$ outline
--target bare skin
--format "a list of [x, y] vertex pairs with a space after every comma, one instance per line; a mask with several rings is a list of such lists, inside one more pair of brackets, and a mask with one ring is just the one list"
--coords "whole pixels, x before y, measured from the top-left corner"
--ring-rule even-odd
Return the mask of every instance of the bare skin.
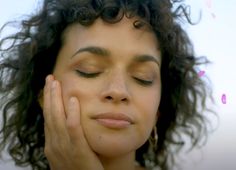
[[[83, 169], [92, 170], [96, 169], [98, 170], [102, 170], [104, 169], [94, 152], [91, 151], [84, 136], [82, 128], [80, 124], [79, 104], [77, 99], [73, 97], [69, 101], [67, 109], [64, 108], [62, 100], [60, 85], [58, 81], [54, 80], [53, 76], [48, 76], [46, 81], [46, 85], [44, 89], [44, 107], [45, 129], [45, 137], [46, 141], [45, 146], [45, 153], [49, 161], [52, 170], [66, 170], [64, 169], [73, 170]], [[88, 159], [89, 160], [94, 163], [86, 163]], [[64, 113], [66, 109], [66, 114]]]
[[[68, 104], [67, 109], [64, 108], [62, 98], [61, 90], [61, 86], [59, 82], [51, 75], [49, 75], [46, 80], [46, 84], [44, 90], [44, 102], [43, 109], [44, 107], [45, 129], [45, 137], [46, 141], [45, 146], [45, 154], [49, 162], [51, 170], [62, 170], [66, 169], [71, 170], [79, 170], [77, 169], [85, 170], [104, 170], [104, 168], [98, 157], [91, 149], [86, 140], [84, 136], [83, 130], [80, 123], [80, 114], [78, 114], [80, 111], [79, 104], [78, 100], [74, 97], [71, 98]], [[145, 170], [145, 168], [138, 166], [131, 166], [129, 170]]]
[[[142, 170], [143, 168], [135, 165], [135, 151], [147, 141], [154, 126], [158, 115], [158, 109], [160, 101], [161, 82], [160, 75], [160, 51], [158, 47], [158, 42], [154, 34], [150, 31], [138, 30], [133, 27], [134, 20], [125, 19], [114, 25], [110, 25], [98, 19], [91, 27], [84, 27], [78, 24], [73, 25], [66, 30], [63, 36], [63, 45], [58, 55], [53, 74], [47, 77], [43, 98], [43, 106], [45, 122], [45, 154], [52, 170]], [[103, 124], [100, 119], [95, 117], [103, 114], [108, 112], [108, 116], [118, 114], [128, 117], [130, 120], [123, 124], [116, 120], [102, 118]], [[113, 122], [118, 123], [116, 127]]]

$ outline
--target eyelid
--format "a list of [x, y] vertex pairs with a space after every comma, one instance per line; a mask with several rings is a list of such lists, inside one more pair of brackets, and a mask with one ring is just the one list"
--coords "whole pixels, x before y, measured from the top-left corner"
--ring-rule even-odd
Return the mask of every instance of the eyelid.
[[101, 72], [92, 72], [88, 73], [90, 72], [81, 71], [77, 69], [75, 70], [77, 74], [80, 74], [78, 75], [86, 78], [93, 78], [98, 76]]
[[135, 77], [133, 77], [138, 83], [144, 86], [151, 86], [153, 84], [153, 80], [148, 81], [150, 80], [145, 80]]
[[101, 64], [96, 62], [94, 60], [90, 60], [82, 61], [84, 60], [77, 62], [73, 65], [73, 67], [74, 69], [79, 70], [83, 72], [98, 72], [103, 68]]
[[147, 71], [149, 72], [143, 71], [138, 71], [135, 73], [136, 72], [133, 73], [134, 77], [138, 78], [142, 80], [148, 81], [152, 81], [154, 78], [155, 77], [153, 72]]
[[140, 70], [137, 66], [135, 69], [135, 71], [134, 69], [131, 73], [133, 79], [141, 85], [145, 86], [149, 86], [153, 84], [154, 80], [155, 80], [156, 74], [154, 71], [147, 69], [149, 70], [144, 69], [144, 71], [141, 66]]

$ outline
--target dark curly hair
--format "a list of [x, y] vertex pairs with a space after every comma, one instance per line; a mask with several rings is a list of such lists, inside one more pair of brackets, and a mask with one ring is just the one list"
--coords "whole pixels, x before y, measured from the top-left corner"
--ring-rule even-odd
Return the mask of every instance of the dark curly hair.
[[[98, 17], [109, 23], [117, 23], [125, 16], [129, 18], [135, 17], [140, 18], [133, 23], [134, 27], [138, 29], [144, 25], [150, 26], [159, 42], [162, 56], [161, 78], [162, 80], [162, 90], [161, 100], [159, 108], [160, 115], [156, 125], [158, 133], [158, 145], [157, 149], [150, 149], [150, 145], [148, 141], [140, 148], [136, 152], [136, 161], [145, 167], [152, 166], [156, 166], [163, 170], [171, 169], [175, 165], [176, 153], [184, 146], [186, 141], [190, 141], [190, 149], [201, 144], [206, 139], [208, 131], [207, 117], [203, 114], [210, 110], [206, 105], [206, 100], [212, 96], [211, 88], [198, 76], [197, 65], [209, 63], [205, 57], [196, 58], [192, 44], [188, 36], [179, 23], [184, 21], [192, 24], [189, 14], [189, 8], [180, 0], [44, 0], [42, 8], [35, 14], [20, 23], [21, 30], [14, 34], [1, 39], [0, 42], [0, 78], [1, 110], [3, 119], [0, 131], [0, 150], [4, 150], [6, 146], [9, 153], [17, 165], [22, 166], [30, 165], [34, 170], [49, 169], [48, 163], [44, 153], [45, 136], [44, 135], [44, 120], [41, 108], [38, 101], [40, 93], [44, 86], [46, 76], [52, 73], [58, 53], [63, 44], [63, 32], [70, 24], [77, 23], [87, 26], [91, 26]], [[10, 24], [9, 22], [2, 27], [1, 32]]]

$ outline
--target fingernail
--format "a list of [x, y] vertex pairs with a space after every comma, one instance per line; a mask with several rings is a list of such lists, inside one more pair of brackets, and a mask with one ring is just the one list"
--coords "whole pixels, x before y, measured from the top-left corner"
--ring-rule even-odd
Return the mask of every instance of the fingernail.
[[51, 74], [50, 76], [49, 74], [46, 78], [46, 82], [47, 84], [51, 82], [52, 78]]

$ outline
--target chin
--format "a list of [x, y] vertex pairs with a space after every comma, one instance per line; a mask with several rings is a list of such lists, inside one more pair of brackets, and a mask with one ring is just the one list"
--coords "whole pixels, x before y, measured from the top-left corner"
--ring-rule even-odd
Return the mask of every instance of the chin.
[[129, 147], [122, 145], [124, 146], [120, 146], [120, 144], [116, 144], [118, 145], [96, 145], [92, 147], [92, 148], [97, 155], [108, 158], [112, 158], [117, 157], [128, 154], [135, 151], [137, 149], [133, 147]]
[[94, 135], [87, 138], [89, 144], [93, 151], [99, 155], [105, 157], [116, 157], [130, 153], [135, 151], [141, 146], [145, 143], [145, 140], [139, 140], [136, 138], [131, 139], [124, 136], [116, 135], [118, 136], [112, 135], [108, 135], [104, 134], [102, 135]]
[[145, 143], [148, 137], [148, 132], [147, 134], [144, 130], [144, 134], [139, 132], [136, 126], [131, 126], [126, 128], [120, 129], [113, 129], [107, 128], [91, 121], [90, 121], [85, 124], [83, 124], [84, 133], [88, 143], [93, 151], [99, 155], [101, 156], [108, 157], [116, 157], [118, 156], [127, 154], [131, 152], [134, 152]]

